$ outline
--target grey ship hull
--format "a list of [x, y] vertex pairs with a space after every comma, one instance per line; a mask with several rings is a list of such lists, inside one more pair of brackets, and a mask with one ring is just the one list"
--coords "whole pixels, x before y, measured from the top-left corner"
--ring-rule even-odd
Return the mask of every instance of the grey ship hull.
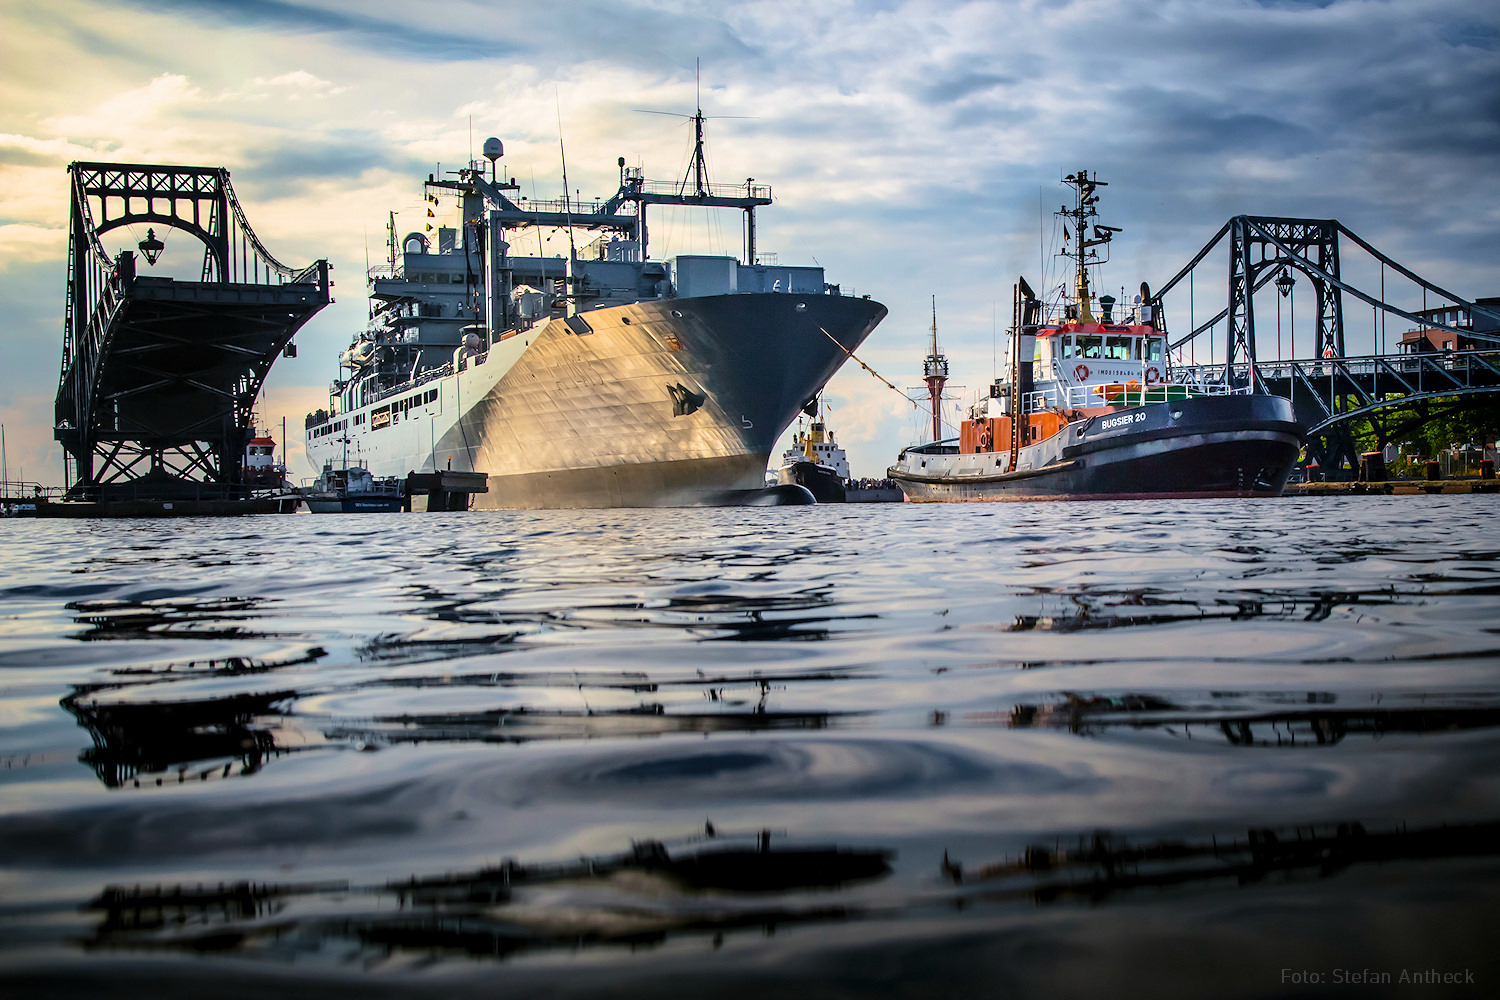
[[433, 447], [432, 457], [461, 454], [470, 468], [488, 474], [489, 492], [475, 496], [476, 508], [544, 508], [655, 506], [724, 502], [727, 493], [761, 488], [772, 446], [802, 407], [887, 314], [884, 305], [848, 296], [769, 293], [658, 300], [584, 312], [570, 321], [557, 320], [523, 333], [528, 346], [508, 371], [471, 405]]

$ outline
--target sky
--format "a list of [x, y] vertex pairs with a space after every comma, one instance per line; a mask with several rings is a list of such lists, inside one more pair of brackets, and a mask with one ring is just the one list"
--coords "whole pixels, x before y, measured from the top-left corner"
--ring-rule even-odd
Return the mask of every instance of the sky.
[[[68, 162], [83, 160], [225, 166], [256, 233], [282, 262], [332, 261], [337, 301], [298, 333], [299, 356], [274, 365], [259, 412], [266, 423], [290, 427], [293, 477], [310, 476], [298, 445], [303, 414], [325, 402], [337, 355], [366, 319], [364, 263], [381, 259], [388, 211], [402, 232], [422, 228], [422, 178], [458, 166], [491, 134], [505, 141], [505, 164], [528, 196], [560, 196], [559, 132], [567, 142], [569, 182], [586, 197], [613, 193], [619, 155], [654, 179], [681, 179], [691, 150], [690, 125], [635, 109], [693, 113], [698, 63], [707, 128], [711, 181], [770, 183], [777, 203], [757, 214], [759, 249], [787, 264], [817, 263], [847, 292], [870, 295], [890, 310], [858, 356], [900, 388], [917, 388], [935, 303], [939, 340], [953, 367], [951, 413], [989, 385], [1001, 356], [1016, 274], [1043, 288], [1059, 279], [1051, 242], [1063, 175], [1086, 167], [1105, 181], [1100, 220], [1121, 228], [1100, 283], [1110, 289], [1165, 282], [1234, 214], [1334, 218], [1416, 272], [1466, 298], [1500, 295], [1500, 12], [1492, 2], [1361, 0], [876, 0], [577, 0], [435, 1], [231, 0], [5, 0], [0, 5], [0, 409], [10, 478], [61, 484], [63, 454], [51, 435], [65, 300]], [[881, 475], [903, 446], [923, 438], [923, 414], [869, 374], [849, 364], [827, 386], [828, 418], [858, 477]], [[695, 227], [662, 211], [652, 229], [653, 255], [739, 251], [738, 213]], [[1195, 271], [1192, 300], [1169, 298], [1166, 317], [1175, 331], [1224, 307], [1227, 260], [1220, 252]], [[1350, 354], [1369, 347], [1377, 326], [1371, 311], [1349, 307]], [[175, 234], [159, 268], [187, 278], [200, 258]], [[1269, 353], [1271, 299], [1257, 299], [1262, 357]], [[1373, 282], [1378, 269], [1349, 257], [1344, 274]], [[1307, 294], [1284, 324], [1307, 336]], [[1388, 297], [1412, 308], [1422, 296], [1392, 281]], [[122, 229], [109, 234], [121, 246], [145, 237]]]

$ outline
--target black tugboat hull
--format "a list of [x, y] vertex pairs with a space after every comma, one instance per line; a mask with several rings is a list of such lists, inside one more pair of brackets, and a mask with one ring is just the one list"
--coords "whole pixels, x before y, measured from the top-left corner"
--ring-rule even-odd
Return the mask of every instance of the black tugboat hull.
[[1301, 448], [1302, 434], [1289, 401], [1272, 395], [1202, 397], [1145, 406], [1080, 420], [1064, 428], [1051, 461], [1042, 466], [1006, 474], [984, 471], [987, 462], [998, 466], [1009, 459], [1004, 451], [977, 455], [918, 455], [909, 452], [888, 472], [912, 501], [968, 501], [1021, 499], [1122, 499], [1279, 496]]
[[846, 489], [842, 480], [833, 470], [809, 461], [800, 461], [783, 465], [778, 472], [778, 482], [784, 485], [797, 485], [806, 488], [818, 503], [844, 503], [846, 499]]

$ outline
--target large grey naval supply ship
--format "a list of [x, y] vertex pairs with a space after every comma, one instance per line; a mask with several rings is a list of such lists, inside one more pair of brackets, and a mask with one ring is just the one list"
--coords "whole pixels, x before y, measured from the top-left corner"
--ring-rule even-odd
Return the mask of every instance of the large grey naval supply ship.
[[[479, 160], [449, 177], [428, 176], [426, 199], [457, 198], [461, 225], [397, 237], [392, 221], [388, 263], [370, 270], [371, 322], [342, 355], [328, 408], [307, 416], [306, 452], [314, 468], [362, 467], [378, 478], [447, 470], [484, 473], [489, 491], [475, 496], [475, 506], [488, 508], [646, 506], [745, 501], [763, 487], [768, 458], [778, 436], [886, 314], [885, 306], [826, 282], [822, 267], [781, 266], [755, 254], [755, 209], [772, 203], [769, 185], [707, 183], [699, 111], [692, 165], [681, 183], [657, 184], [619, 159], [619, 189], [607, 201], [527, 201], [495, 165], [504, 152], [498, 138], [484, 142], [489, 177]], [[744, 257], [685, 255], [657, 261], [648, 257], [648, 205], [738, 209], [744, 212]], [[568, 257], [541, 257], [540, 228], [567, 233]]]

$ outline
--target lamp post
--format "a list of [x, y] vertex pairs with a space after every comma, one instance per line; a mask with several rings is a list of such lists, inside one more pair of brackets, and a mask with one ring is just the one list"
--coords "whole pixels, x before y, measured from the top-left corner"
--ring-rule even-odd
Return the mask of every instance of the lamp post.
[[147, 238], [139, 242], [138, 247], [146, 258], [148, 265], [154, 266], [165, 247], [164, 243], [155, 237], [153, 228], [148, 228]]

